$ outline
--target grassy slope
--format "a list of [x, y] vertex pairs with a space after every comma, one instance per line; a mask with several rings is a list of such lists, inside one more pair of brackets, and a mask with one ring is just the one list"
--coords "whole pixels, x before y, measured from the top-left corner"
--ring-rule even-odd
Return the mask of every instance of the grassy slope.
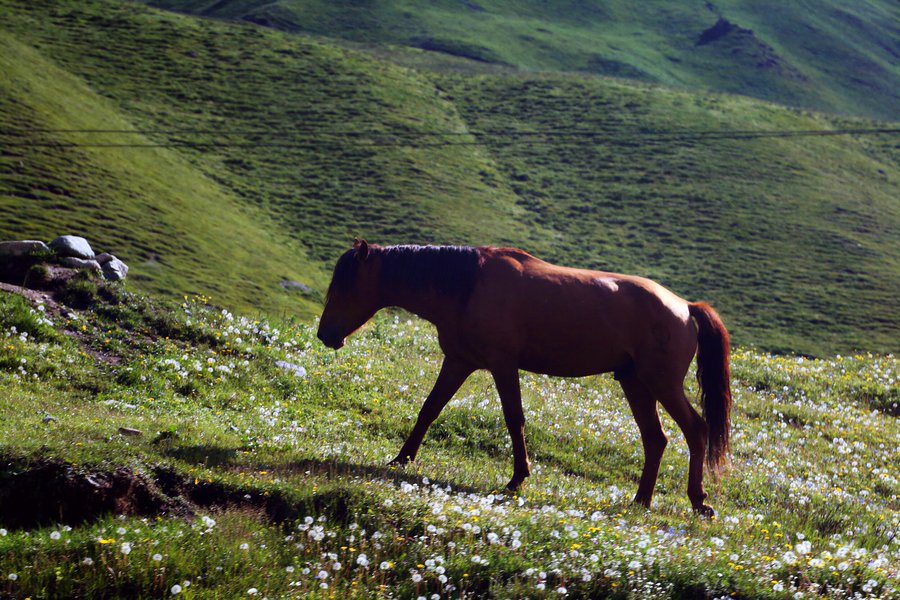
[[[98, 250], [112, 251], [132, 266], [131, 277], [139, 288], [170, 294], [194, 292], [212, 295], [231, 305], [281, 314], [285, 311], [311, 313], [318, 304], [279, 288], [281, 279], [303, 280], [323, 286], [321, 272], [306, 258], [301, 247], [291, 242], [259, 211], [249, 210], [238, 202], [233, 193], [185, 164], [179, 153], [167, 149], [29, 148], [5, 148], [0, 164], [0, 202], [4, 216], [0, 236], [5, 239], [37, 238], [47, 240], [67, 232], [86, 235]], [[0, 119], [18, 129], [134, 129], [134, 124], [82, 81], [7, 33], [0, 40], [0, 66], [4, 75], [4, 93], [0, 99]], [[50, 142], [78, 142], [78, 135], [31, 133], [27, 140]], [[133, 143], [148, 143], [142, 135], [126, 136]]]
[[[232, 267], [219, 262], [195, 277], [193, 267], [174, 269], [152, 289], [208, 292], [229, 305], [256, 305], [262, 296], [283, 310], [289, 301], [275, 285], [278, 276], [309, 281], [322, 290], [322, 275], [353, 234], [388, 243], [409, 241], [514, 244], [559, 262], [649, 274], [690, 298], [704, 298], [718, 305], [740, 340], [769, 348], [822, 354], [854, 348], [897, 350], [900, 216], [896, 202], [900, 172], [895, 145], [885, 138], [778, 139], [656, 144], [634, 138], [635, 128], [695, 129], [818, 128], [870, 125], [805, 114], [736, 97], [709, 96], [566, 75], [484, 77], [416, 72], [302, 37], [254, 27], [204, 21], [118, 3], [3, 2], [14, 38], [32, 47], [28, 60], [51, 61], [103, 97], [104, 116], [55, 117], [46, 105], [54, 94], [17, 92], [18, 102], [4, 104], [6, 122], [75, 127], [106, 120], [144, 129], [193, 129], [247, 133], [177, 135], [147, 134], [150, 141], [235, 142], [244, 145], [188, 150], [29, 150], [6, 159], [4, 203], [17, 218], [0, 223], [0, 236], [50, 236], [66, 223], [100, 231], [100, 244], [146, 260], [150, 254], [188, 256], [187, 234], [199, 236], [205, 255], [215, 257], [214, 240], [225, 238], [199, 218], [170, 243], [142, 225], [148, 222], [128, 194], [147, 202], [161, 196], [145, 193], [145, 178], [204, 186], [202, 195], [175, 190], [158, 207], [221, 196], [235, 202], [232, 231], [252, 234], [258, 221], [285, 240], [258, 268], [267, 275], [245, 275], [250, 288], [232, 291], [209, 277]], [[341, 141], [333, 132], [381, 132], [416, 136], [428, 131], [527, 130], [563, 127], [602, 131], [605, 139], [594, 145], [499, 144], [511, 138], [481, 138], [485, 144], [414, 148], [356, 143], [308, 147], [309, 140]], [[98, 189], [137, 224], [115, 239], [90, 205], [73, 213], [46, 210], [30, 196], [48, 197], [57, 206], [61, 195], [87, 202]], [[65, 164], [113, 175], [47, 180]], [[122, 137], [95, 135], [68, 139], [92, 142], [123, 141]], [[180, 162], [177, 179], [171, 172], [156, 156]], [[200, 204], [184, 207], [204, 216], [217, 213]], [[25, 70], [10, 54], [8, 70]], [[314, 262], [306, 264], [297, 248], [306, 249]]]
[[[900, 70], [897, 65], [900, 11], [894, 2], [871, 0], [849, 6], [842, 2], [748, 2], [744, 0], [633, 3], [623, 0], [599, 3], [571, 2], [509, 2], [505, 0], [418, 2], [333, 3], [320, 0], [230, 0], [215, 3], [195, 0], [151, 0], [154, 5], [218, 17], [251, 20], [279, 28], [303, 31], [364, 42], [385, 42], [422, 47], [531, 70], [585, 71], [744, 94], [792, 105], [892, 119], [900, 119]], [[734, 31], [715, 42], [698, 46], [697, 39], [722, 16], [746, 31]]]
[[[618, 385], [609, 376], [572, 380], [523, 375], [522, 386], [534, 474], [519, 497], [494, 494], [512, 470], [508, 444], [495, 392], [484, 374], [472, 377], [432, 428], [416, 465], [398, 470], [383, 467], [410, 429], [416, 410], [437, 372], [440, 352], [429, 326], [383, 316], [336, 354], [321, 347], [309, 326], [274, 325], [232, 316], [193, 298], [175, 310], [133, 295], [68, 318], [0, 291], [0, 595], [12, 597], [159, 597], [178, 584], [192, 598], [245, 598], [252, 587], [263, 597], [406, 597], [425, 596], [559, 597], [559, 585], [577, 597], [746, 598], [839, 597], [888, 598], [900, 591], [897, 450], [897, 359], [868, 356], [814, 361], [735, 351], [734, 470], [719, 483], [707, 485], [720, 518], [710, 522], [692, 517], [684, 492], [687, 462], [686, 444], [668, 416], [663, 419], [670, 436], [652, 512], [629, 506], [642, 460], [638, 432]], [[188, 500], [217, 523], [153, 512], [120, 520], [95, 508], [87, 522], [66, 530], [80, 482], [103, 482], [131, 471], [165, 489], [176, 507]], [[306, 368], [304, 378], [276, 368], [275, 360], [286, 360]], [[69, 476], [35, 480], [31, 473], [47, 473], [48, 463]], [[141, 437], [118, 435], [118, 427], [141, 429]], [[141, 509], [136, 497], [127, 494], [120, 506]], [[31, 499], [26, 511], [12, 508], [22, 497]], [[98, 491], [82, 483], [87, 497]]]
[[[516, 211], [508, 191], [490, 188], [479, 181], [478, 172], [495, 170], [487, 156], [468, 147], [414, 151], [403, 148], [324, 145], [320, 148], [294, 147], [310, 140], [340, 141], [333, 131], [403, 132], [466, 130], [451, 104], [439, 98], [432, 82], [409, 71], [330, 46], [249, 26], [236, 26], [150, 12], [118, 3], [98, 2], [85, 7], [55, 3], [16, 5], [18, 33], [41, 45], [45, 52], [116, 100], [121, 108], [144, 128], [240, 132], [228, 135], [156, 136], [159, 141], [227, 142], [241, 145], [181, 154], [197, 169], [231, 189], [246, 205], [264, 208], [289, 235], [311, 249], [313, 257], [330, 264], [338, 250], [365, 227], [403, 240], [430, 231], [429, 237], [457, 240], [486, 238], [488, 221], [506, 230], [514, 227]], [[116, 48], [117, 52], [96, 52], [97, 48]]]

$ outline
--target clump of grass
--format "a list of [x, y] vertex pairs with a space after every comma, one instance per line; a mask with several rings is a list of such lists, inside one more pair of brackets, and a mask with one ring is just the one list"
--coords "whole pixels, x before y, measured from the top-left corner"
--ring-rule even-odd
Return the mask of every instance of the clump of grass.
[[45, 263], [39, 263], [31, 266], [26, 275], [24, 287], [30, 287], [40, 289], [50, 281], [51, 276], [49, 266]]
[[0, 332], [4, 332], [8, 336], [30, 336], [33, 341], [44, 342], [58, 339], [58, 333], [48, 318], [42, 304], [35, 305], [18, 295], [7, 293], [0, 293]]
[[96, 275], [85, 270], [81, 270], [78, 274], [66, 281], [62, 288], [56, 294], [58, 299], [69, 306], [78, 309], [84, 309], [94, 305], [99, 300], [99, 281]]

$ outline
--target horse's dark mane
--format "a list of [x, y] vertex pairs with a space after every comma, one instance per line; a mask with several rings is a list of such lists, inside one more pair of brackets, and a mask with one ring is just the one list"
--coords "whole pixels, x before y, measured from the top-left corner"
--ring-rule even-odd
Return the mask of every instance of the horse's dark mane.
[[445, 295], [458, 297], [463, 302], [467, 301], [474, 287], [481, 260], [480, 252], [476, 248], [461, 246], [436, 246], [401, 245], [382, 248], [378, 253], [382, 258], [382, 268], [381, 285], [388, 289], [402, 289], [410, 291], [424, 291], [433, 290]]
[[[458, 298], [463, 303], [468, 300], [474, 286], [481, 260], [481, 254], [477, 248], [462, 246], [403, 245], [380, 247], [371, 245], [368, 261], [378, 256], [382, 264], [380, 284], [383, 290], [426, 291], [432, 290], [445, 295]], [[360, 264], [356, 256], [357, 249], [351, 249], [344, 253], [337, 262], [329, 291], [334, 290], [342, 291], [350, 289], [356, 277]]]

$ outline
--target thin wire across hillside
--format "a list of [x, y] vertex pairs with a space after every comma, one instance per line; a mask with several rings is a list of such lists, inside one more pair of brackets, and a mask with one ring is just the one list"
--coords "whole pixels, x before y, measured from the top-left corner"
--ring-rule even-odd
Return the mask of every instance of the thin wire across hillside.
[[[310, 127], [299, 127], [291, 130], [275, 129], [267, 130], [157, 129], [0, 129], [0, 147], [13, 148], [62, 147], [73, 148], [203, 148], [226, 147], [271, 147], [305, 149], [319, 149], [325, 147], [385, 147], [392, 146], [415, 147], [467, 146], [482, 145], [497, 146], [518, 145], [593, 145], [597, 144], [630, 145], [637, 143], [706, 141], [711, 140], [746, 140], [764, 138], [895, 135], [900, 134], [900, 128], [831, 129], [825, 130], [698, 130], [676, 129], [667, 130], [646, 128], [622, 130], [556, 129], [530, 131], [498, 130], [470, 131], [360, 130], [338, 130]], [[103, 141], [109, 136], [169, 136], [177, 138], [196, 138], [165, 141]], [[94, 138], [82, 141], [70, 141], [35, 139], [46, 135], [87, 136]], [[195, 139], [211, 135], [212, 139]]]

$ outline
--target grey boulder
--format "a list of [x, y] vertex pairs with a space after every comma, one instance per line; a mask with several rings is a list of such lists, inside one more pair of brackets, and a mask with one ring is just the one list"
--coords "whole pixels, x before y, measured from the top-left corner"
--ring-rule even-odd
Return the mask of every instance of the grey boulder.
[[59, 263], [63, 266], [78, 269], [87, 269], [99, 271], [101, 270], [100, 264], [95, 260], [88, 260], [72, 257], [64, 257], [59, 260]]
[[276, 360], [275, 365], [281, 369], [292, 373], [296, 377], [307, 377], [307, 372], [305, 368], [299, 365], [285, 361], [281, 360]]
[[77, 236], [65, 235], [57, 238], [50, 242], [49, 247], [56, 251], [57, 254], [62, 257], [73, 257], [88, 260], [93, 259], [95, 255], [88, 242], [85, 238]]
[[313, 291], [311, 287], [304, 283], [292, 280], [281, 280], [280, 285], [283, 289], [291, 291], [299, 291], [303, 293], [309, 293]]
[[24, 240], [20, 241], [8, 241], [0, 242], [0, 257], [22, 257], [34, 253], [48, 253], [50, 249], [43, 241], [33, 240]]
[[115, 256], [107, 252], [103, 252], [95, 256], [95, 259], [101, 266], [112, 260], [116, 258]]
[[101, 264], [101, 266], [105, 279], [109, 281], [118, 281], [126, 277], [129, 269], [127, 265], [122, 261], [111, 255], [110, 258]]

